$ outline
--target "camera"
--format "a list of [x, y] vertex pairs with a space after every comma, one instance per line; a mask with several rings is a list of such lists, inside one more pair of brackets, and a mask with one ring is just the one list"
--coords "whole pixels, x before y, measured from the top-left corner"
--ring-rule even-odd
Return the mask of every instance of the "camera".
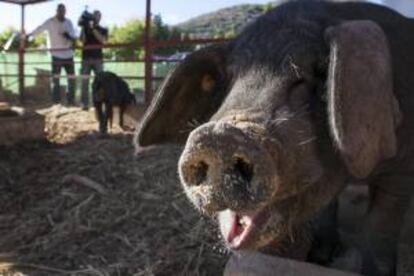
[[81, 14], [81, 15], [78, 21], [78, 26], [85, 28], [89, 28], [91, 24], [92, 21], [93, 23], [95, 18], [94, 15], [86, 10]]
[[64, 36], [67, 40], [72, 41], [75, 39], [67, 32], [65, 32], [61, 35], [63, 35], [63, 38]]

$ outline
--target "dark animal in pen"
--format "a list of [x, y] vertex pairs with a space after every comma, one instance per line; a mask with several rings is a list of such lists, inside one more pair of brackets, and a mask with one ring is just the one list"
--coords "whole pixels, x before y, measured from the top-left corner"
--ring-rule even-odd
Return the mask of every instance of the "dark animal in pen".
[[99, 122], [99, 131], [104, 134], [107, 133], [108, 125], [112, 128], [113, 114], [113, 107], [119, 107], [119, 124], [122, 129], [124, 124], [123, 121], [124, 113], [128, 105], [135, 105], [136, 101], [135, 96], [131, 93], [128, 85], [125, 81], [115, 74], [111, 72], [103, 72], [97, 74], [92, 85], [92, 93], [96, 116]]
[[371, 197], [369, 209], [356, 248], [362, 257], [362, 266], [354, 269], [366, 275], [384, 276], [396, 275], [396, 252], [401, 227], [414, 190], [414, 29], [414, 21], [380, 5], [360, 2], [340, 2], [308, 1], [288, 1], [251, 23], [233, 42], [207, 47], [195, 52], [184, 60], [165, 81], [143, 120], [136, 141], [138, 148], [161, 143], [177, 143], [185, 146], [179, 162], [179, 171], [184, 190], [196, 208], [208, 215], [219, 218], [219, 224], [226, 244], [233, 250], [256, 250], [281, 256], [327, 264], [332, 260], [338, 241], [335, 210], [337, 197], [350, 178], [359, 178], [369, 184]]

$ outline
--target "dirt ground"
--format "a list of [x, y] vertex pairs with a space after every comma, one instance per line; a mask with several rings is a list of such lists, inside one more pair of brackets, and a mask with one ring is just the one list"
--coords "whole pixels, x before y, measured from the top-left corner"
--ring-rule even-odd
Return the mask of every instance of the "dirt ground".
[[115, 127], [110, 136], [102, 137], [96, 133], [97, 126], [92, 112], [84, 112], [77, 108], [56, 107], [42, 111], [46, 116], [47, 141], [26, 143], [0, 149], [0, 275], [195, 275], [220, 275], [228, 255], [221, 243], [215, 228], [208, 220], [202, 218], [190, 205], [182, 191], [177, 177], [176, 168], [179, 150], [171, 147], [155, 147], [135, 156], [132, 144], [132, 133], [124, 132]]
[[[217, 230], [211, 221], [200, 217], [185, 197], [178, 181], [176, 165], [180, 150], [173, 147], [152, 147], [135, 156], [132, 143], [133, 132], [125, 132], [115, 125], [110, 135], [103, 137], [96, 132], [98, 127], [93, 112], [84, 112], [79, 109], [56, 106], [39, 111], [46, 116], [47, 140], [38, 142], [29, 142], [7, 147], [0, 147], [0, 276], [77, 275], [81, 276], [134, 275], [221, 275], [229, 254], [221, 243]], [[355, 225], [361, 221], [367, 198], [365, 189], [360, 186], [350, 186], [341, 200], [343, 222]], [[414, 276], [414, 203], [403, 233], [399, 256], [399, 276]]]

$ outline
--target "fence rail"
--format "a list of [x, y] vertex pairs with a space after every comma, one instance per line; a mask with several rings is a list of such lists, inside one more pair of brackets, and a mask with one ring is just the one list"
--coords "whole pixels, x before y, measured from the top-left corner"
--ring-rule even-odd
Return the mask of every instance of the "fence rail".
[[[144, 87], [145, 103], [147, 107], [151, 100], [153, 92], [153, 63], [164, 62], [175, 62], [172, 60], [154, 60], [152, 53], [154, 49], [165, 47], [170, 47], [201, 44], [224, 42], [228, 41], [228, 39], [188, 39], [180, 40], [158, 41], [154, 41], [151, 37], [151, 0], [146, 0], [145, 3], [146, 8], [145, 23], [144, 40], [138, 43], [128, 44], [116, 44], [94, 45], [83, 47], [76, 46], [74, 49], [88, 49], [111, 48], [144, 49], [145, 53], [145, 56], [143, 60], [144, 64], [145, 88]], [[18, 77], [20, 100], [23, 104], [24, 100], [25, 78], [30, 75], [25, 76], [25, 55], [29, 53], [68, 50], [66, 49], [53, 49], [49, 48], [41, 49], [26, 48], [25, 39], [21, 39], [19, 50], [14, 51], [10, 51], [10, 53], [18, 53], [18, 59], [17, 65], [18, 69]], [[25, 10], [26, 4], [35, 3], [39, 1], [37, 0], [36, 1], [24, 2], [25, 4], [21, 4], [21, 22], [20, 33], [25, 35]], [[6, 61], [2, 64], [0, 61], [0, 66], [12, 65], [12, 63]], [[37, 63], [37, 65], [46, 65], [47, 63]]]
[[[116, 73], [126, 80], [137, 81], [141, 81], [141, 83], [137, 83], [133, 90], [138, 91], [144, 91], [144, 101], [148, 104], [148, 97], [152, 98], [154, 84], [159, 84], [170, 70], [174, 67], [174, 65], [182, 60], [168, 57], [151, 57], [150, 59], [146, 58], [136, 58], [104, 59], [104, 63]], [[51, 66], [51, 61], [34, 61], [26, 60], [32, 55], [38, 53], [49, 53], [52, 51], [60, 51], [67, 50], [67, 48], [42, 48], [38, 49], [28, 48], [21, 50], [11, 50], [6, 52], [0, 53], [0, 58], [3, 54], [3, 61], [0, 59], [0, 72], [3, 66], [7, 72], [0, 73], [0, 80], [3, 78], [17, 78], [17, 81], [6, 81], [4, 87], [16, 86], [17, 83], [24, 88], [25, 79], [36, 79], [40, 74], [27, 73], [27, 70], [50, 70]], [[229, 39], [187, 39], [183, 40], [157, 41], [151, 41], [151, 49], [174, 47], [189, 45], [202, 45], [214, 43], [224, 43], [229, 41]], [[127, 44], [109, 44], [99, 45], [77, 46], [74, 48], [79, 50], [88, 49], [142, 49], [143, 43], [134, 44]], [[117, 64], [123, 67], [128, 67], [129, 74], [120, 74], [116, 68]], [[69, 76], [69, 78], [81, 79], [86, 78], [93, 78], [88, 75], [77, 74]], [[144, 74], [144, 64], [148, 62], [152, 65], [150, 74]], [[77, 57], [74, 61], [74, 65], [84, 64], [86, 63]], [[145, 84], [149, 81], [151, 84], [151, 91], [145, 91]], [[19, 60], [13, 61], [7, 60], [10, 55], [15, 55], [14, 58], [19, 58]], [[53, 74], [46, 72], [42, 72], [43, 76], [48, 75], [51, 79]], [[15, 69], [18, 73], [13, 74], [7, 71], [11, 71]], [[62, 74], [58, 77], [63, 78], [67, 77]], [[41, 58], [49, 58], [47, 54]], [[136, 73], [131, 76], [131, 71]], [[64, 60], [61, 64], [66, 64]], [[39, 68], [34, 68], [34, 66], [39, 66]], [[132, 67], [136, 64], [136, 68]]]

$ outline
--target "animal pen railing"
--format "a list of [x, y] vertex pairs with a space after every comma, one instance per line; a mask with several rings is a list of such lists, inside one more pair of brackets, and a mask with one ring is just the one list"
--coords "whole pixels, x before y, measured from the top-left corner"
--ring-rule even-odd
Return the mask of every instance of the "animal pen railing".
[[[44, 49], [27, 49], [15, 51], [10, 51], [0, 54], [0, 80], [2, 87], [0, 85], [0, 90], [5, 90], [15, 94], [19, 91], [19, 99], [22, 104], [26, 99], [36, 97], [33, 91], [45, 90], [39, 93], [50, 92], [50, 83], [52, 78], [51, 69], [51, 59], [48, 54], [49, 51], [58, 51], [63, 49], [50, 48]], [[150, 61], [143, 58], [132, 58], [128, 59], [122, 58], [104, 58], [104, 66], [105, 70], [114, 72], [127, 81], [137, 97], [138, 101], [147, 106], [148, 106], [152, 98], [154, 91], [166, 75], [181, 59], [172, 59], [168, 57], [159, 57], [155, 58], [151, 57]], [[185, 40], [151, 41], [151, 47], [155, 49], [163, 47], [176, 47], [188, 45], [201, 45], [226, 41], [225, 39], [189, 39]], [[101, 48], [106, 49], [129, 49], [135, 51], [141, 50], [144, 45], [118, 44], [108, 44], [104, 45], [95, 45], [83, 47], [77, 47], [76, 50]], [[77, 82], [77, 90], [81, 87], [80, 83], [82, 79], [88, 77], [93, 78], [93, 76], [83, 75], [80, 72], [82, 61], [80, 57], [75, 56], [74, 61], [76, 74], [68, 77], [75, 78]], [[66, 75], [63, 71], [60, 76], [61, 80], [61, 86], [66, 85]], [[147, 62], [150, 62], [151, 68], [149, 74], [145, 74], [145, 67]], [[19, 62], [19, 56], [24, 56], [23, 63]]]
[[[105, 59], [104, 64], [105, 70], [112, 71], [127, 81], [142, 103], [147, 107], [150, 103], [154, 93], [154, 89], [158, 85], [173, 66], [171, 63], [176, 63], [181, 60], [173, 60], [169, 58], [160, 58], [154, 59], [152, 54], [155, 49], [167, 47], [177, 47], [189, 45], [203, 45], [228, 41], [228, 39], [194, 39], [157, 41], [151, 40], [151, 0], [146, 0], [146, 8], [145, 31], [143, 43], [129, 44], [116, 44], [92, 45], [84, 48], [123, 49], [129, 49], [136, 50], [143, 49], [145, 54], [144, 58], [122, 59]], [[52, 50], [61, 50], [59, 49], [34, 49], [26, 48], [25, 42], [21, 40], [19, 50], [3, 52], [0, 56], [0, 93], [2, 89], [1, 84], [7, 89], [12, 87], [14, 92], [18, 91], [20, 103], [24, 103], [27, 96], [30, 95], [30, 88], [25, 84], [33, 84], [34, 88], [43, 84], [43, 89], [49, 92], [51, 77], [51, 61], [47, 54]], [[0, 0], [0, 1], [21, 4], [21, 33], [25, 33], [25, 5], [46, 1], [44, 0]], [[75, 58], [75, 72], [79, 72], [81, 62], [80, 58]], [[83, 77], [87, 77], [75, 73], [72, 77], [79, 81]], [[41, 60], [36, 60], [35, 55], [43, 56]], [[63, 72], [59, 78], [67, 78]], [[84, 47], [76, 47], [79, 50]], [[60, 85], [64, 84], [63, 80]]]
[[[24, 49], [23, 54], [21, 50], [15, 51], [10, 51], [0, 54], [0, 74], [3, 90], [7, 90], [13, 94], [19, 93], [19, 101], [24, 102], [29, 98], [35, 97], [34, 90], [43, 89], [50, 93], [50, 84], [52, 79], [51, 68], [51, 59], [49, 55], [49, 51], [59, 51], [64, 49], [49, 48], [47, 49]], [[144, 59], [134, 58], [127, 59], [123, 58], [111, 59], [113, 58], [103, 58], [104, 66], [105, 70], [115, 72], [128, 82], [131, 88], [143, 103], [152, 95], [146, 97], [143, 94], [145, 83], [144, 64]], [[153, 62], [153, 67], [151, 79], [151, 87], [156, 87], [166, 73], [164, 69], [164, 61], [158, 60]], [[80, 83], [82, 79], [89, 76], [80, 74], [82, 61], [78, 54], [74, 57], [75, 69], [75, 74], [68, 77], [73, 78], [77, 81], [77, 91], [80, 87]], [[110, 49], [129, 49], [135, 52], [139, 50], [139, 46], [127, 44], [110, 44], [102, 46], [86, 46], [87, 49], [99, 48]], [[60, 76], [61, 80], [61, 86], [66, 86], [66, 75], [63, 71]], [[18, 57], [24, 55], [24, 62], [20, 63]], [[84, 47], [77, 47], [76, 50], [80, 50]]]

